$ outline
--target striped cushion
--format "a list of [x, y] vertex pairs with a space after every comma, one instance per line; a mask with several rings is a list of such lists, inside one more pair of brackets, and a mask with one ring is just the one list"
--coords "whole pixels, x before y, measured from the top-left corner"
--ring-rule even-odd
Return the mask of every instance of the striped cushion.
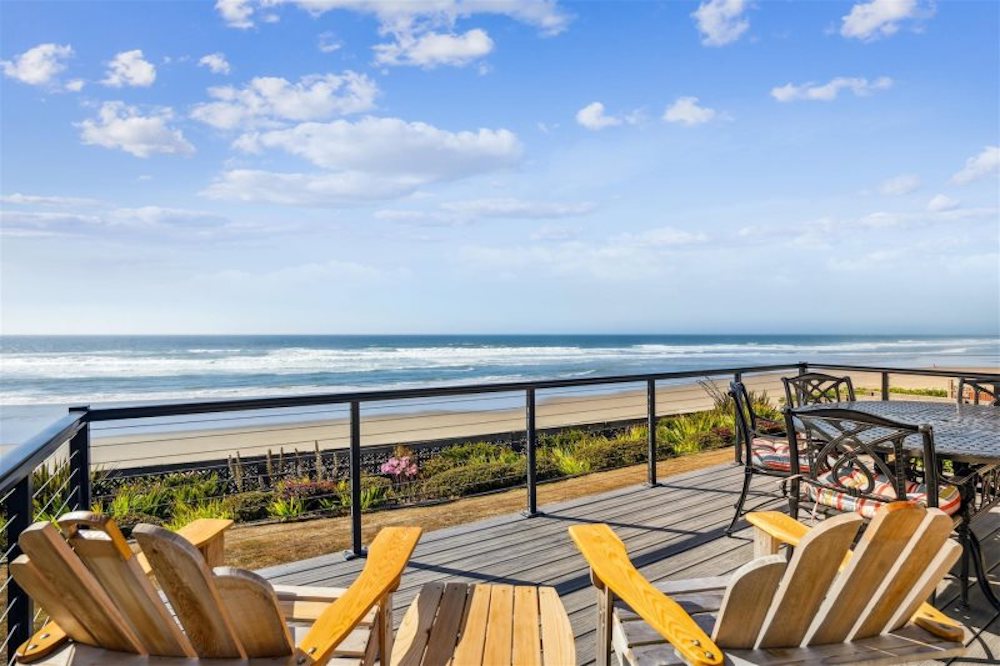
[[[872, 518], [883, 502], [870, 498], [856, 497], [844, 492], [816, 486], [806, 483], [806, 495], [812, 501], [845, 512], [856, 512], [868, 519]], [[938, 500], [939, 508], [952, 516], [961, 506], [961, 497], [958, 488], [948, 485], [940, 487]], [[891, 479], [879, 473], [875, 478], [874, 488], [871, 494], [892, 498], [897, 496]], [[910, 481], [906, 481], [906, 500], [926, 505], [927, 497], [925, 485]], [[866, 477], [858, 470], [840, 477], [839, 485], [859, 489], [867, 488], [868, 483]], [[819, 478], [819, 482], [831, 485], [837, 485], [832, 471]]]
[[754, 438], [751, 445], [752, 459], [752, 464], [757, 467], [777, 471], [790, 472], [790, 450], [787, 442], [779, 440], [773, 440], [762, 438]]

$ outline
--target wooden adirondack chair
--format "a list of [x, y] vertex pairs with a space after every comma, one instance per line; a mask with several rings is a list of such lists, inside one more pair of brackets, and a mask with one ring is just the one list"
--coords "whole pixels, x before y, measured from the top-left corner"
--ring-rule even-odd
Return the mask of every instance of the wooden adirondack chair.
[[652, 585], [632, 565], [623, 544], [607, 525], [576, 525], [568, 530], [591, 567], [591, 578], [598, 591], [598, 665], [607, 665], [613, 647], [622, 664], [687, 664], [707, 666], [722, 664], [900, 664], [963, 654], [965, 630], [925, 602], [960, 555], [962, 547], [950, 537], [952, 522], [945, 512], [905, 502], [886, 504], [874, 517], [853, 552], [849, 549], [864, 519], [856, 514], [845, 514], [826, 520], [812, 530], [779, 513], [750, 514], [749, 521], [767, 526], [757, 540], [762, 552], [775, 553], [780, 542], [797, 545], [789, 560], [777, 553], [758, 557], [729, 576]]
[[[156, 526], [140, 524], [132, 531], [164, 595], [159, 594], [113, 520], [88, 512], [74, 512], [58, 520], [63, 535], [49, 522], [34, 523], [18, 537], [23, 554], [10, 563], [11, 575], [50, 616], [50, 622], [17, 651], [18, 662], [65, 666], [116, 666], [247, 663], [266, 665], [366, 664], [374, 662], [377, 651], [387, 654], [391, 646], [391, 596], [421, 534], [420, 528], [385, 528], [372, 543], [363, 572], [349, 589], [273, 586], [255, 573], [228, 567], [210, 568], [197, 548], [181, 535]], [[64, 633], [72, 642], [65, 646], [58, 636]]]

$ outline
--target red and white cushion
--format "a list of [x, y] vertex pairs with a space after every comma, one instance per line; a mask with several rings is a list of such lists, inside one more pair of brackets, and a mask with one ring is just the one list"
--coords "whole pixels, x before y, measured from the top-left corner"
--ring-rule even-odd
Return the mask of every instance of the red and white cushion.
[[[838, 491], [828, 488], [821, 488], [807, 482], [805, 489], [807, 497], [812, 501], [845, 512], [856, 512], [866, 518], [872, 518], [877, 510], [884, 502], [868, 498], [855, 497], [843, 491]], [[961, 506], [961, 497], [958, 488], [950, 485], [940, 486], [938, 497], [939, 509], [952, 516]], [[927, 501], [926, 485], [912, 481], [906, 481], [906, 500], [926, 505]], [[884, 475], [878, 474], [875, 478], [874, 489], [869, 493], [891, 498], [897, 496], [892, 481]], [[868, 480], [862, 472], [856, 470], [849, 474], [842, 475], [839, 479], [839, 485], [859, 489], [868, 489]], [[820, 482], [830, 485], [838, 485], [838, 481], [834, 478], [833, 471], [819, 478]]]
[[775, 471], [789, 472], [791, 467], [790, 460], [791, 455], [789, 446], [785, 440], [773, 440], [759, 437], [753, 439], [751, 443], [752, 464], [757, 467]]

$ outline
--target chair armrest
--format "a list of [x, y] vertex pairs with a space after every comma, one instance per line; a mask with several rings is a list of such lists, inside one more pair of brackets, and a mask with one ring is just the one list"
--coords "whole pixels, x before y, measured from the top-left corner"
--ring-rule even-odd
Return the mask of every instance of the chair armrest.
[[807, 526], [783, 513], [775, 511], [767, 511], [765, 512], [751, 512], [746, 515], [746, 520], [755, 527], [755, 532], [764, 534], [776, 541], [794, 548], [809, 531]]
[[[755, 543], [760, 543], [763, 537], [795, 548], [809, 530], [807, 526], [785, 514], [774, 511], [752, 512], [745, 517], [755, 528]], [[925, 602], [918, 609], [912, 619], [914, 623], [940, 638], [955, 641], [962, 641], [964, 637], [963, 626], [947, 616], [932, 605]], [[849, 550], [841, 567], [846, 566], [853, 552]]]
[[301, 642], [299, 650], [317, 662], [324, 663], [329, 659], [335, 649], [384, 597], [398, 587], [399, 580], [422, 533], [421, 527], [388, 527], [381, 530], [370, 545], [365, 565], [360, 575], [346, 591], [323, 611]]
[[635, 569], [623, 544], [609, 527], [603, 524], [577, 525], [569, 528], [569, 533], [590, 566], [595, 584], [606, 587], [617, 597], [623, 600], [637, 614], [673, 646], [686, 662], [695, 666], [717, 666], [723, 664], [723, 653], [678, 603], [658, 590]]

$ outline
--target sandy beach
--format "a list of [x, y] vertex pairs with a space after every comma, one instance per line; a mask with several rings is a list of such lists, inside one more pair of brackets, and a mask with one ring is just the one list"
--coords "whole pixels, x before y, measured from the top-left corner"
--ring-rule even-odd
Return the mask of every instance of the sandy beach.
[[[346, 406], [324, 418], [311, 417], [292, 423], [261, 423], [261, 419], [234, 419], [230, 413], [213, 428], [201, 421], [191, 430], [157, 431], [147, 426], [140, 431], [109, 427], [117, 424], [95, 424], [92, 436], [92, 463], [107, 469], [143, 467], [225, 459], [238, 453], [242, 457], [293, 451], [345, 449], [350, 441]], [[483, 436], [524, 431], [524, 408], [513, 407], [510, 394], [459, 399], [428, 399], [422, 402], [362, 405], [362, 446], [372, 447], [446, 439]], [[537, 396], [536, 421], [539, 429], [645, 418], [646, 412], [645, 390], [611, 390], [607, 387], [587, 387], [578, 389], [539, 391]], [[657, 394], [657, 414], [661, 416], [705, 410], [713, 404], [710, 395], [695, 381], [686, 384], [658, 386]], [[949, 390], [953, 379], [893, 374], [891, 384], [895, 388], [924, 388]], [[744, 381], [751, 390], [764, 391], [776, 402], [783, 396], [780, 379], [782, 373], [747, 376]], [[859, 394], [859, 399], [878, 399], [879, 375], [875, 373], [852, 373], [855, 387], [874, 390], [874, 394]], [[715, 385], [725, 391], [729, 380], [718, 379]], [[490, 409], [490, 403], [504, 406]]]

